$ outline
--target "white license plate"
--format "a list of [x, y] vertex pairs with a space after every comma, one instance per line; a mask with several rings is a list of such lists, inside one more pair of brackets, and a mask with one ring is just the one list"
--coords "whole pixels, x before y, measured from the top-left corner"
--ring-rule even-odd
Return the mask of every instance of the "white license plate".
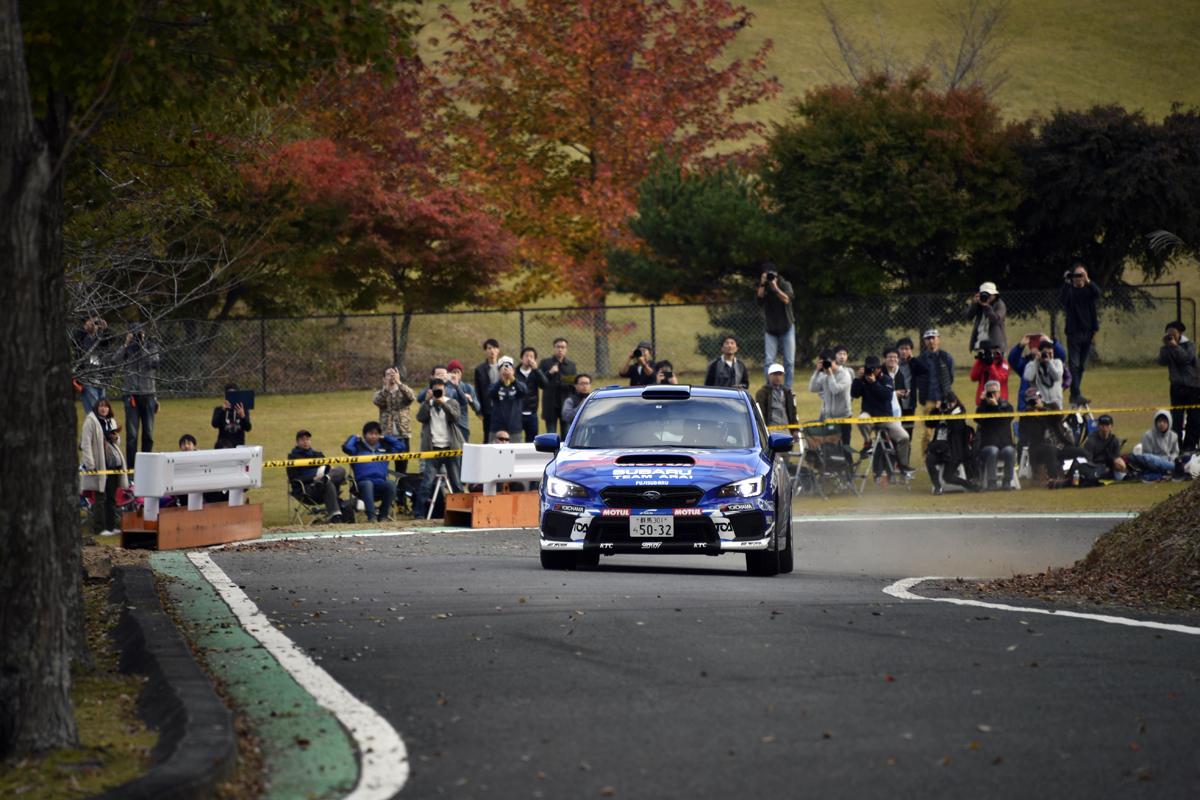
[[635, 538], [668, 538], [674, 536], [674, 517], [670, 515], [630, 515], [630, 537]]

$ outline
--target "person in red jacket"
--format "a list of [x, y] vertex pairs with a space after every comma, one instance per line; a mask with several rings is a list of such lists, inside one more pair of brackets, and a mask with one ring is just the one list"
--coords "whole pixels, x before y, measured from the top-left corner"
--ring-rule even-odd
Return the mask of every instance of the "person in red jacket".
[[1002, 348], [995, 346], [988, 340], [980, 342], [970, 374], [970, 379], [977, 383], [976, 396], [976, 405], [981, 404], [985, 391], [985, 385], [990, 381], [996, 381], [1000, 387], [999, 397], [1008, 401], [1008, 383], [1010, 372], [1010, 366], [1005, 359]]

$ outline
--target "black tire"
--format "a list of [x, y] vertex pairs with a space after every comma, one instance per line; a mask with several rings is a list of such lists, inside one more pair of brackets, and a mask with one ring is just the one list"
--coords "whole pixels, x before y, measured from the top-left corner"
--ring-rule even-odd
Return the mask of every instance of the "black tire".
[[595, 567], [599, 565], [601, 554], [599, 550], [587, 550], [578, 552], [576, 562], [577, 566], [590, 567]]
[[784, 542], [784, 546], [779, 555], [779, 573], [784, 574], [792, 573], [794, 569], [794, 557], [791, 515], [789, 511], [787, 523], [787, 534]]
[[540, 550], [540, 556], [541, 564], [544, 569], [553, 570], [570, 570], [575, 568], [577, 564], [577, 552], [568, 552]]

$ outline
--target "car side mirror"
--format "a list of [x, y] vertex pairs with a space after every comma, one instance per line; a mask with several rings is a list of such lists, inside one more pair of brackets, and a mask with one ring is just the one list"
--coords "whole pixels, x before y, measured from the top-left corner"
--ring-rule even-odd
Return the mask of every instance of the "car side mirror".
[[773, 432], [769, 434], [768, 444], [768, 448], [771, 453], [786, 453], [791, 451], [793, 446], [793, 437], [791, 433], [783, 432]]
[[559, 434], [555, 433], [546, 433], [535, 436], [534, 440], [534, 444], [536, 452], [551, 453], [556, 453], [560, 448], [561, 444]]

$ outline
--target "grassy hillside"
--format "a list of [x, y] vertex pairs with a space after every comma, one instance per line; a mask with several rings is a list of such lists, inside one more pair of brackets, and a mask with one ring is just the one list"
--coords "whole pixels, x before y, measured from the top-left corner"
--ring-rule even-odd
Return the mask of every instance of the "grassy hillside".
[[[1200, 85], [1194, 79], [1200, 72], [1200, 3], [1183, 0], [1037, 0], [1011, 0], [1003, 32], [1008, 46], [1001, 63], [1011, 76], [995, 97], [1009, 117], [1019, 118], [1058, 107], [1079, 108], [1098, 103], [1116, 102], [1158, 118], [1169, 111], [1172, 101], [1200, 104]], [[775, 102], [761, 109], [760, 117], [774, 122], [785, 118], [789, 103], [813, 86], [843, 80], [832, 37], [819, 0], [741, 0], [756, 16], [740, 38], [738, 53], [749, 54], [767, 37], [775, 43], [769, 66], [782, 82], [783, 92]], [[959, 4], [942, 0], [837, 0], [829, 3], [859, 40], [875, 48], [887, 41], [902, 62], [918, 64], [934, 38], [951, 45], [956, 42], [939, 9]], [[445, 31], [438, 21], [438, 3], [429, 3], [422, 11], [428, 37], [439, 37]], [[452, 0], [446, 5], [458, 15], [467, 12], [468, 0]], [[438, 50], [426, 45], [427, 54]]]

